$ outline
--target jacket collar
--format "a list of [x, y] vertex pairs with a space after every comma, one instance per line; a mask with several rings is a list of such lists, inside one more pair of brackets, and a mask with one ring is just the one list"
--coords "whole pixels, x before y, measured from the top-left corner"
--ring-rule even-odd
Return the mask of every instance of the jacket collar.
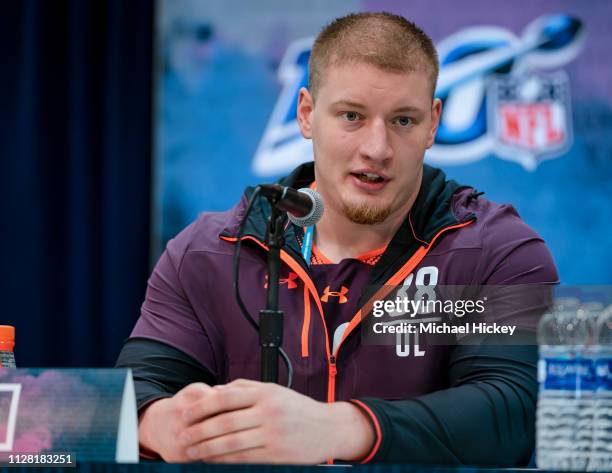
[[[466, 188], [451, 180], [447, 180], [444, 171], [424, 164], [422, 184], [415, 202], [406, 219], [395, 235], [378, 263], [372, 271], [371, 280], [373, 284], [393, 273], [421, 246], [428, 245], [432, 238], [442, 229], [473, 218], [472, 214], [455, 215], [452, 208], [452, 197], [459, 191]], [[244, 227], [244, 234], [265, 243], [267, 222], [272, 210], [265, 198], [259, 196]], [[281, 185], [297, 188], [308, 187], [314, 180], [314, 161], [298, 166], [292, 173], [278, 181]], [[245, 212], [247, 203], [254, 191], [254, 187], [248, 187], [245, 192], [231, 222], [222, 232], [223, 236], [235, 237]], [[304, 230], [294, 225], [288, 225], [285, 237], [285, 249], [303, 264], [296, 236]]]

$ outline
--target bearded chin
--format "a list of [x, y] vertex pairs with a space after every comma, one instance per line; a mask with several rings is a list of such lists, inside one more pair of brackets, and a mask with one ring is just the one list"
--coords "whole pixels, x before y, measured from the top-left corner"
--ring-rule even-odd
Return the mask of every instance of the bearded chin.
[[343, 210], [344, 214], [351, 222], [364, 225], [375, 225], [384, 222], [391, 212], [391, 208], [389, 207], [380, 208], [380, 207], [369, 206], [365, 204], [355, 205], [346, 205], [345, 203]]

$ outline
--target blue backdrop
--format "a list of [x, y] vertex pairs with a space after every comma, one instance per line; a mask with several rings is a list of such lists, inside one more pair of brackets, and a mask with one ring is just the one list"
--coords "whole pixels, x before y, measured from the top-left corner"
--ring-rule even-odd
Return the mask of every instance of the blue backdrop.
[[298, 2], [265, 2], [265, 6], [244, 0], [176, 3], [169, 0], [160, 2], [158, 117], [156, 129], [155, 211], [153, 229], [154, 255], [158, 255], [166, 241], [204, 210], [223, 210], [234, 204], [247, 184], [272, 181], [300, 162], [312, 159], [310, 143], [300, 138], [295, 121], [295, 96], [307, 77], [306, 65], [312, 39], [324, 24], [339, 15], [358, 10], [386, 10], [404, 15], [418, 24], [433, 37], [440, 55], [441, 73], [437, 94], [444, 99], [444, 116], [436, 144], [426, 157], [429, 163], [442, 167], [450, 177], [484, 191], [491, 200], [513, 203], [523, 218], [545, 238], [557, 262], [563, 284], [612, 284], [612, 252], [607, 235], [612, 231], [612, 138], [608, 131], [612, 122], [612, 67], [607, 56], [612, 33], [607, 23], [612, 14], [612, 3], [604, 1], [578, 2], [551, 0], [517, 3], [471, 0], [459, 3], [448, 0], [397, 2], [377, 0], [343, 2], [341, 7], [317, 4], [306, 7]]

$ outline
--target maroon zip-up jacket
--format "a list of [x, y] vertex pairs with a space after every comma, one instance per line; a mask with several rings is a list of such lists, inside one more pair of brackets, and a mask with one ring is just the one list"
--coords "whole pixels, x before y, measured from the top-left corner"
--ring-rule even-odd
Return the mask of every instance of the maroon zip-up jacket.
[[[328, 402], [350, 400], [370, 418], [377, 439], [365, 461], [511, 466], [527, 464], [534, 446], [534, 417], [537, 394], [536, 370], [537, 354], [533, 333], [538, 320], [533, 316], [545, 308], [546, 302], [519, 297], [505, 298], [489, 316], [489, 322], [513, 323], [531, 342], [505, 345], [494, 343], [423, 344], [399, 357], [394, 344], [366, 344], [361, 332], [368, 310], [357, 310], [335, 352], [327, 332], [322, 305], [297, 243], [303, 229], [290, 225], [286, 231], [281, 278], [294, 271], [299, 290], [280, 289], [280, 307], [285, 313], [283, 348], [288, 354], [294, 370], [292, 388], [315, 399]], [[259, 336], [240, 311], [233, 293], [232, 260], [238, 228], [253, 189], [248, 189], [240, 203], [225, 213], [204, 213], [170, 242], [151, 275], [141, 315], [116, 364], [133, 368], [140, 409], [153, 400], [173, 394], [191, 382], [226, 383], [238, 378], [259, 379]], [[357, 305], [362, 308], [388, 288], [400, 286], [422, 268], [435, 268], [439, 286], [553, 285], [559, 281], [551, 255], [542, 239], [521, 220], [512, 206], [492, 203], [470, 188], [445, 179], [444, 172], [425, 165], [421, 190], [406, 220], [370, 273], [368, 284]], [[269, 205], [262, 199], [256, 202], [245, 226], [241, 255], [240, 285], [242, 297], [249, 312], [256, 315], [265, 305], [266, 246], [265, 235]], [[315, 179], [313, 162], [301, 166], [280, 183], [296, 188], [307, 187]], [[287, 382], [286, 368], [280, 366], [280, 383]]]

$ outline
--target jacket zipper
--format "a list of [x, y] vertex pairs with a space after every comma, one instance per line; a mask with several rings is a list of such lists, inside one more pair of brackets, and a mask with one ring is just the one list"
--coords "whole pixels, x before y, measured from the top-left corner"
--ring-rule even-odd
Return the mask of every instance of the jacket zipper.
[[328, 391], [327, 402], [331, 403], [335, 402], [335, 385], [337, 372], [336, 359], [334, 355], [330, 355], [329, 359], [328, 374]]

